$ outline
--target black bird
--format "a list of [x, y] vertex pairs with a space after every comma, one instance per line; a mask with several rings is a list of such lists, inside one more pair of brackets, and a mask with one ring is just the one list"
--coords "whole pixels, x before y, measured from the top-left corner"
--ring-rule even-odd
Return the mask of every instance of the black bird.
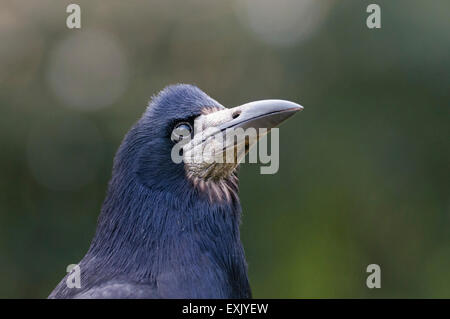
[[[49, 298], [251, 298], [246, 262], [239, 231], [241, 208], [238, 196], [238, 185], [237, 170], [241, 156], [235, 156], [233, 163], [221, 163], [216, 155], [213, 161], [188, 161], [179, 163], [173, 160], [174, 145], [189, 136], [179, 155], [184, 156], [193, 150], [210, 146], [214, 137], [232, 128], [272, 128], [303, 108], [298, 104], [281, 100], [268, 100], [252, 102], [228, 110], [195, 86], [180, 84], [167, 87], [153, 98], [144, 114], [126, 135], [115, 156], [112, 175], [98, 221], [96, 232], [88, 252], [79, 263], [81, 288], [69, 288], [66, 283], [67, 275], [50, 294]], [[238, 148], [239, 143], [234, 139], [222, 149]], [[256, 140], [246, 139], [246, 151]]]

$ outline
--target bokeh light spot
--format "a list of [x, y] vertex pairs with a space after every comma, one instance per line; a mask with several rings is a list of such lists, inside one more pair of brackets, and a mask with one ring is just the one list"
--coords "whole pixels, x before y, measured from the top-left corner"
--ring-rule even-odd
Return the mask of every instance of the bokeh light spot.
[[235, 7], [239, 18], [243, 24], [248, 26], [261, 40], [269, 44], [279, 46], [287, 46], [297, 44], [307, 39], [317, 31], [323, 22], [329, 7], [330, 3], [325, 1], [309, 0], [280, 0], [276, 1], [268, 0], [237, 0]]
[[129, 75], [129, 68], [126, 55], [122, 47], [116, 39], [111, 35], [102, 31], [83, 30], [79, 32], [73, 32], [56, 46], [51, 56], [48, 77], [48, 83], [53, 92], [68, 106], [84, 110], [95, 110], [112, 104], [124, 93]]

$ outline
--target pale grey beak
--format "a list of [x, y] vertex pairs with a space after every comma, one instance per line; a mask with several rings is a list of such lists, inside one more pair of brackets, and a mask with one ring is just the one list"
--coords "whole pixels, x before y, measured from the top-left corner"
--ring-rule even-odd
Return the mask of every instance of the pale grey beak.
[[261, 128], [265, 128], [269, 131], [273, 128], [279, 125], [297, 112], [303, 110], [302, 106], [296, 103], [284, 100], [261, 100], [252, 102], [230, 109], [233, 119], [219, 125], [218, 128], [221, 131], [231, 128], [243, 128], [241, 129], [253, 128], [257, 129]]

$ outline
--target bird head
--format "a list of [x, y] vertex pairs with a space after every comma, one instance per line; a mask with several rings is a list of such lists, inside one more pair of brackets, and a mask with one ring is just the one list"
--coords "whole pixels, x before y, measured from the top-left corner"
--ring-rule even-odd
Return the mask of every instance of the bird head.
[[[269, 100], [254, 102], [227, 109], [192, 85], [175, 85], [166, 88], [153, 98], [141, 118], [126, 135], [115, 157], [112, 176], [98, 222], [97, 230], [86, 259], [109, 270], [102, 274], [108, 278], [116, 274], [137, 281], [156, 282], [158, 296], [169, 297], [218, 297], [249, 298], [251, 294], [247, 277], [247, 268], [239, 231], [241, 209], [239, 201], [236, 171], [240, 162], [250, 148], [261, 136], [221, 138], [228, 130], [265, 128], [269, 130], [303, 108], [295, 103], [278, 100]], [[234, 151], [233, 156], [228, 156], [229, 151]], [[95, 279], [99, 276], [95, 271]]]
[[[252, 102], [227, 109], [195, 86], [180, 84], [167, 87], [153, 98], [142, 117], [126, 137], [127, 149], [119, 151], [119, 160], [128, 157], [138, 159], [132, 166], [141, 183], [155, 189], [162, 189], [171, 184], [173, 189], [182, 192], [188, 182], [201, 192], [205, 192], [215, 198], [228, 197], [236, 176], [236, 169], [251, 147], [266, 133], [303, 108], [298, 104], [282, 100], [265, 100]], [[266, 129], [262, 134], [259, 129]]]

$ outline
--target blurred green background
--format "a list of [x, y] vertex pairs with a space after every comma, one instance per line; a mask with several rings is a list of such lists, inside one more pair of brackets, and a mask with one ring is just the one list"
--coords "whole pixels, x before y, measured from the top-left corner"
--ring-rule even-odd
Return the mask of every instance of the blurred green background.
[[[62, 278], [68, 264], [77, 263], [88, 249], [111, 172], [113, 156], [127, 130], [142, 114], [151, 96], [170, 83], [193, 83], [226, 106], [235, 106], [252, 100], [275, 98], [293, 100], [305, 106], [305, 110], [283, 125], [280, 131], [280, 171], [274, 175], [259, 175], [259, 164], [244, 164], [240, 174], [241, 186], [240, 195], [244, 212], [241, 233], [249, 263], [249, 273], [254, 296], [263, 298], [368, 297], [450, 297], [449, 99], [450, 1], [376, 1], [381, 7], [382, 29], [369, 30], [366, 26], [366, 8], [372, 1], [281, 0], [189, 1], [76, 1], [81, 7], [82, 29], [73, 31], [66, 27], [68, 1], [44, 0], [34, 1], [0, 0], [0, 298], [45, 298]], [[381, 289], [367, 289], [366, 284], [366, 266], [373, 263], [381, 265]]]

